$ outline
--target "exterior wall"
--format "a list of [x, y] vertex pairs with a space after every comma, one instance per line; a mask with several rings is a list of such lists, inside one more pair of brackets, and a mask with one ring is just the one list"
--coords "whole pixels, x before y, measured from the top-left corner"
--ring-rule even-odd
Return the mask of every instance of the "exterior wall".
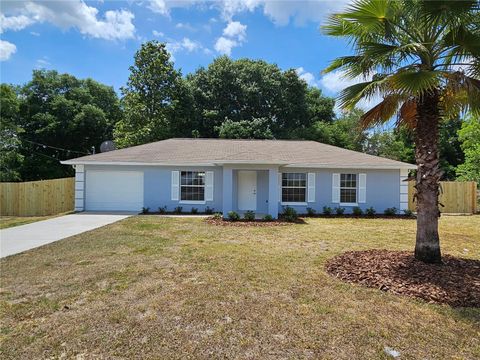
[[[151, 211], [157, 211], [159, 207], [166, 206], [168, 211], [173, 211], [175, 207], [182, 206], [184, 212], [190, 212], [192, 207], [197, 208], [201, 213], [207, 206], [226, 215], [229, 210], [237, 210], [237, 170], [257, 170], [257, 214], [269, 214], [275, 217], [282, 212], [284, 207], [281, 203], [279, 197], [278, 173], [287, 172], [294, 172], [315, 173], [315, 202], [310, 202], [305, 205], [291, 205], [300, 213], [306, 213], [306, 208], [310, 207], [321, 213], [324, 205], [333, 208], [341, 206], [346, 209], [345, 213], [350, 213], [353, 207], [332, 203], [332, 173], [366, 173], [366, 202], [357, 204], [362, 210], [372, 206], [379, 214], [389, 207], [395, 207], [402, 210], [408, 205], [408, 184], [400, 182], [406, 175], [406, 171], [394, 170], [338, 169], [324, 169], [277, 167], [257, 165], [196, 167], [134, 166], [123, 166], [77, 165], [76, 174], [76, 201], [75, 210], [82, 211], [85, 207], [85, 198], [88, 191], [88, 185], [85, 181], [85, 174], [90, 170], [131, 171], [140, 171], [144, 173], [144, 207], [149, 207]], [[171, 171], [214, 171], [213, 201], [207, 201], [203, 204], [191, 204], [171, 200]]]
[[79, 212], [84, 210], [85, 206], [85, 170], [84, 165], [76, 165], [75, 168], [75, 211]]
[[[305, 206], [290, 206], [302, 214], [307, 212], [307, 207], [315, 209], [317, 213], [321, 213], [324, 205], [332, 208], [339, 207], [345, 208], [345, 213], [351, 213], [354, 206], [347, 206], [332, 202], [332, 173], [353, 173], [357, 174], [362, 173], [366, 173], [366, 202], [357, 205], [364, 210], [372, 206], [378, 213], [382, 213], [386, 208], [393, 207], [400, 209], [400, 170], [378, 170], [356, 169], [323, 169], [301, 168], [280, 168], [278, 172], [302, 172], [307, 173], [311, 172], [315, 173], [315, 202], [309, 203]], [[283, 211], [284, 206], [279, 201], [279, 213]], [[357, 179], [357, 195], [358, 193], [358, 177]]]
[[[136, 166], [114, 166], [86, 165], [84, 171], [95, 170], [126, 171], [140, 171], [144, 173], [144, 207], [148, 207], [152, 211], [158, 211], [158, 208], [166, 206], [168, 211], [173, 211], [176, 206], [181, 206], [184, 212], [190, 212], [192, 208], [197, 208], [201, 213], [208, 206], [216, 211], [221, 211], [222, 207], [222, 167], [184, 167]], [[171, 201], [171, 171], [214, 171], [214, 184], [213, 188], [214, 192], [213, 201], [206, 201], [205, 204], [190, 204], [179, 201]], [[88, 190], [88, 184], [85, 184], [85, 188], [84, 199]]]

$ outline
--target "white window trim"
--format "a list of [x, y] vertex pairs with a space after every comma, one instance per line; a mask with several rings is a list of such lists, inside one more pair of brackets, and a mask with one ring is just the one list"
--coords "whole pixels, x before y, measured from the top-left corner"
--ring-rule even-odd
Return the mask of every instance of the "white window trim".
[[206, 204], [206, 201], [202, 201], [186, 200], [180, 200], [179, 203], [182, 204], [190, 204], [194, 205], [195, 204], [199, 205]]
[[[289, 172], [285, 173], [281, 173], [280, 176], [280, 199], [281, 205], [297, 205], [301, 206], [303, 205], [307, 205], [308, 189], [308, 173], [300, 172]], [[283, 189], [285, 188], [294, 188], [292, 189], [303, 188], [305, 191], [305, 202], [288, 202], [282, 201], [283, 195]], [[304, 187], [302, 186], [283, 186], [283, 174], [293, 174], [304, 174], [305, 176], [306, 185]]]
[[[356, 202], [354, 203], [344, 203], [340, 202], [340, 205], [347, 206], [358, 206], [359, 190], [358, 184], [359, 178], [358, 180], [359, 174], [357, 173], [340, 173], [339, 180], [339, 199], [341, 199], [342, 195], [342, 189], [346, 189], [350, 190], [355, 189], [355, 194]], [[341, 176], [344, 175], [355, 175], [356, 185], [355, 187], [347, 187], [341, 186]]]
[[309, 204], [306, 202], [281, 202], [281, 205], [290, 206], [306, 206]]
[[[203, 173], [205, 174], [205, 178], [204, 180], [206, 183], [206, 172], [204, 171], [197, 171], [183, 170], [178, 174], [180, 175], [179, 180], [179, 203], [182, 204], [205, 204], [206, 202], [206, 193], [205, 195], [206, 189], [206, 184], [200, 185], [182, 185], [181, 182], [181, 176], [182, 172]], [[181, 199], [182, 193], [182, 187], [193, 187], [204, 188], [204, 200], [183, 200]]]

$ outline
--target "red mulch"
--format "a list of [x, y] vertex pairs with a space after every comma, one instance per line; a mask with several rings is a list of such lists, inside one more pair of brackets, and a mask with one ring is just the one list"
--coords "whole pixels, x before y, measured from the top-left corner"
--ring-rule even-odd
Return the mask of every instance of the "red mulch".
[[480, 307], [480, 260], [457, 258], [444, 254], [442, 264], [426, 264], [415, 259], [412, 252], [405, 252], [381, 250], [369, 250], [367, 251], [353, 251], [344, 253], [329, 260], [326, 265], [326, 271], [332, 275], [350, 283], [356, 283], [401, 295], [419, 298], [431, 303], [447, 304], [454, 307]]
[[[236, 221], [225, 220], [223, 219], [207, 218], [205, 221], [210, 224], [220, 226], [246, 227], [259, 227], [278, 226], [282, 226], [295, 224], [295, 223], [279, 220], [265, 221], [267, 220], [260, 220], [248, 221], [243, 219]], [[304, 224], [305, 222], [303, 220], [299, 219], [296, 223], [300, 223]]]

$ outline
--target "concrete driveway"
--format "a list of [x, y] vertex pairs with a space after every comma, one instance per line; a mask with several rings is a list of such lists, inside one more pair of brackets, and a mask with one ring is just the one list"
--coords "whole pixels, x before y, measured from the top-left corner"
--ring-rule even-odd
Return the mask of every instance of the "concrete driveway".
[[28, 224], [0, 230], [0, 258], [15, 254], [51, 243], [78, 234], [104, 226], [126, 218], [135, 214], [80, 213], [76, 214], [67, 215]]

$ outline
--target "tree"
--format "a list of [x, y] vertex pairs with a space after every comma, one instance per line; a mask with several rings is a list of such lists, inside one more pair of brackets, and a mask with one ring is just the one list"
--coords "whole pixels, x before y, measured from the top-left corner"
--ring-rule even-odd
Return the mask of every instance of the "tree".
[[297, 73], [293, 70], [282, 71], [277, 65], [258, 60], [245, 59], [233, 60], [225, 56], [216, 59], [206, 68], [200, 68], [193, 74], [187, 75], [187, 81], [193, 93], [195, 112], [195, 119], [200, 135], [204, 137], [217, 137], [217, 130], [224, 123], [225, 119], [235, 122], [254, 121], [254, 119], [267, 119], [274, 138], [288, 138], [295, 137], [297, 131], [307, 128], [314, 122], [320, 120], [331, 121], [334, 115], [333, 110], [333, 100], [322, 96], [319, 90], [309, 89], [305, 81], [299, 78]]
[[134, 57], [134, 65], [130, 67], [130, 75], [126, 86], [121, 89], [123, 97], [122, 101], [125, 114], [124, 119], [118, 122], [114, 131], [116, 143], [121, 147], [136, 145], [164, 139], [186, 132], [193, 130], [191, 122], [192, 116], [191, 111], [192, 99], [189, 89], [183, 80], [179, 71], [175, 70], [174, 65], [164, 44], [156, 41], [150, 41], [143, 44]]
[[21, 144], [19, 148], [24, 158], [22, 165], [19, 169], [21, 180], [36, 180], [62, 177], [72, 175], [72, 169], [68, 166], [61, 165], [58, 161], [89, 154], [94, 149], [99, 150], [100, 145], [103, 141], [112, 139], [112, 130], [116, 122], [121, 118], [122, 114], [118, 98], [112, 87], [105, 86], [91, 79], [82, 80], [68, 74], [60, 74], [56, 71], [34, 70], [32, 76], [32, 80], [20, 88], [18, 99], [19, 103], [18, 115], [16, 119], [16, 125], [22, 129], [19, 138]]
[[17, 126], [18, 120], [19, 102], [16, 91], [12, 86], [5, 84], [1, 84], [0, 87], [0, 170], [0, 181], [18, 181], [20, 178], [20, 168], [24, 158], [20, 153], [20, 141], [18, 136], [22, 129]]
[[461, 143], [461, 147], [464, 152], [465, 160], [464, 164], [459, 164], [456, 170], [457, 175], [459, 180], [466, 181], [476, 181], [479, 186], [480, 184], [480, 117], [471, 114], [462, 125], [461, 129], [458, 131], [459, 139]]
[[371, 79], [344, 89], [339, 96], [341, 108], [352, 108], [361, 99], [368, 99], [377, 94], [384, 98], [381, 102], [365, 113], [361, 120], [362, 126], [366, 128], [388, 121], [397, 113], [398, 123], [414, 129], [415, 153], [417, 168], [417, 230], [415, 252], [415, 258], [428, 263], [437, 263], [441, 261], [441, 255], [438, 231], [438, 206], [439, 180], [442, 175], [439, 165], [439, 125], [442, 119], [447, 119], [468, 108], [475, 112], [480, 111], [480, 17], [478, 1], [422, 1], [356, 0], [342, 13], [331, 15], [324, 30], [327, 34], [347, 39], [353, 45], [354, 55], [335, 59], [325, 71], [343, 71], [346, 76], [352, 78], [363, 76]]
[[259, 119], [254, 119], [250, 121], [243, 120], [234, 122], [234, 121], [228, 119], [222, 123], [222, 125], [216, 128], [218, 132], [220, 138], [235, 139], [273, 139], [273, 134], [270, 128], [268, 119], [264, 118]]

